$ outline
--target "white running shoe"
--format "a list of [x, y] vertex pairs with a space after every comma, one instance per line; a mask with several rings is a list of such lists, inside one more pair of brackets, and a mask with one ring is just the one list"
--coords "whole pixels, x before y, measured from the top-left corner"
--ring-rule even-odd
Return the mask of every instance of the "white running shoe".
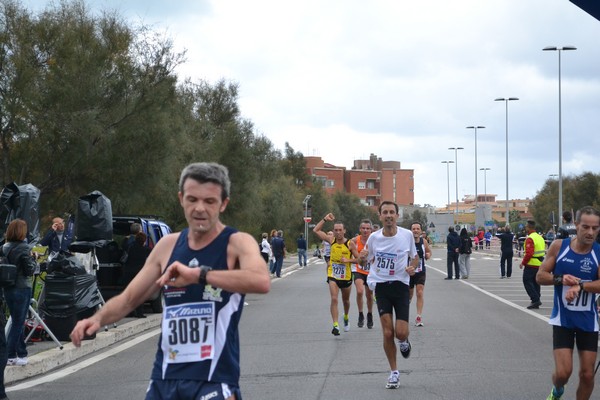
[[392, 371], [388, 379], [386, 386], [387, 389], [397, 389], [399, 386], [399, 371]]

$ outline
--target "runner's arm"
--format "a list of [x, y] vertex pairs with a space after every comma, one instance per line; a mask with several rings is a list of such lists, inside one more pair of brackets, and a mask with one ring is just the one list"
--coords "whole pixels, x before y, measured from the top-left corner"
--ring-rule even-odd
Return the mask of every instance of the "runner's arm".
[[333, 214], [329, 213], [325, 216], [325, 217], [318, 222], [313, 229], [313, 232], [322, 240], [327, 242], [331, 244], [331, 237], [329, 237], [326, 233], [321, 230], [323, 226], [326, 221], [331, 221], [334, 219]]
[[[550, 246], [546, 255], [536, 275], [536, 282], [541, 285], [554, 285], [554, 276], [553, 272], [555, 267], [556, 260], [559, 251], [561, 247], [562, 240], [555, 240]], [[563, 275], [563, 285], [572, 285], [576, 283], [570, 280], [571, 275]]]
[[[206, 283], [230, 292], [245, 293], [267, 293], [270, 289], [270, 279], [265, 262], [260, 254], [252, 236], [243, 232], [238, 232], [231, 235], [227, 249], [227, 261], [229, 269], [225, 270], [211, 270], [206, 273]], [[179, 262], [173, 262], [158, 281], [158, 285], [167, 285], [177, 287], [182, 287], [198, 283], [200, 278], [201, 268], [191, 268]]]

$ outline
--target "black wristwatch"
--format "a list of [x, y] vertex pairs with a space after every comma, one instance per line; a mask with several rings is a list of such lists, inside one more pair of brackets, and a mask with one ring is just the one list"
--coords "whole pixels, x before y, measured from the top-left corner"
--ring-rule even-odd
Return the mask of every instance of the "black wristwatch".
[[554, 285], [557, 286], [563, 285], [563, 275], [554, 275], [553, 280]]
[[581, 281], [579, 282], [580, 292], [581, 293], [585, 292], [583, 285], [584, 283], [585, 282]]
[[209, 271], [213, 268], [203, 265], [201, 266], [200, 267], [200, 273], [198, 283], [203, 286], [205, 286], [207, 283], [206, 278]]

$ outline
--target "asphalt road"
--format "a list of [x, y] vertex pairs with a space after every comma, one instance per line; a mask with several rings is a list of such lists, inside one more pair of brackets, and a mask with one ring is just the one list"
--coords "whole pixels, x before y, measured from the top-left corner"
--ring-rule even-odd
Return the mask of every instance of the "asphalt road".
[[[540, 310], [529, 311], [524, 308], [529, 302], [522, 285], [518, 262], [512, 279], [499, 280], [498, 258], [476, 253], [472, 255], [472, 271], [469, 280], [445, 281], [445, 250], [436, 249], [428, 271], [425, 293], [424, 327], [411, 327], [412, 355], [407, 361], [399, 356], [400, 388], [395, 390], [384, 389], [389, 370], [383, 350], [379, 320], [372, 330], [356, 327], [357, 312], [353, 292], [350, 316], [352, 330], [335, 338], [330, 332], [329, 299], [323, 260], [312, 259], [308, 267], [296, 270], [274, 281], [269, 295], [248, 295], [241, 326], [242, 378], [240, 383], [245, 400], [294, 399], [352, 400], [365, 399], [545, 399], [551, 387], [550, 377], [553, 367], [551, 344], [551, 329], [547, 322], [551, 307], [551, 288], [544, 288]], [[29, 387], [35, 380], [13, 387], [9, 393], [10, 399], [143, 399], [158, 336], [139, 337], [140, 342], [129, 348], [112, 348], [93, 357], [107, 357], [98, 361], [88, 359], [89, 366], [77, 363], [49, 378], [50, 382]], [[576, 384], [573, 380], [567, 387], [565, 399], [573, 399]], [[415, 313], [411, 307], [411, 323]]]

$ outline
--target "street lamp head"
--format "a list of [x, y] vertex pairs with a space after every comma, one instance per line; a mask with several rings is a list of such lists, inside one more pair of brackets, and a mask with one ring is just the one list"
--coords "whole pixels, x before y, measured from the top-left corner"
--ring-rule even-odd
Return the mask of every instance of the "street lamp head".
[[480, 168], [480, 170], [486, 171], [491, 170], [491, 168]]
[[453, 161], [441, 161], [441, 163], [447, 163], [445, 164], [454, 163], [454, 161]]
[[503, 98], [499, 97], [501, 98], [497, 98], [493, 100], [495, 101], [504, 101], [507, 99]]
[[510, 97], [509, 99], [508, 97], [508, 101], [515, 101], [520, 99], [515, 97]]
[[486, 127], [483, 126], [467, 126], [466, 129], [482, 129]]
[[556, 51], [567, 50], [565, 51], [572, 50], [576, 50], [578, 49], [574, 46], [565, 46], [561, 47], [553, 46], [548, 46], [544, 48], [543, 47], [543, 51]]

